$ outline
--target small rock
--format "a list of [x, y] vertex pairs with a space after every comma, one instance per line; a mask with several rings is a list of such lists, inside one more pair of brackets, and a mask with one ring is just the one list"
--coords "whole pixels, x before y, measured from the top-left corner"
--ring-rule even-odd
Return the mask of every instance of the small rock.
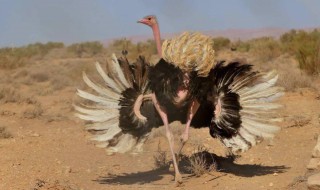
[[72, 171], [71, 167], [67, 166], [66, 168], [65, 166], [65, 170], [64, 173], [67, 174], [72, 172]]
[[274, 139], [270, 139], [268, 143], [268, 146], [274, 146], [275, 144], [273, 140]]
[[313, 150], [312, 157], [315, 158], [320, 158], [320, 134], [318, 137], [317, 143]]
[[320, 173], [316, 174], [315, 174], [309, 177], [308, 176], [307, 185], [309, 190], [320, 190]]
[[269, 182], [269, 186], [272, 187], [274, 184], [271, 182], [270, 184]]
[[273, 173], [273, 176], [278, 176], [278, 173]]
[[307, 169], [312, 170], [317, 169], [320, 165], [320, 158], [311, 158], [308, 165], [307, 164]]

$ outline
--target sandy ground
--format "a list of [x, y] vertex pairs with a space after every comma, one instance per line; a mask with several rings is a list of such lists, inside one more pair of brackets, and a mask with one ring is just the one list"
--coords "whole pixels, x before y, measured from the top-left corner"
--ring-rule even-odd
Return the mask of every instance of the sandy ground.
[[[183, 153], [187, 155], [191, 155], [196, 145], [200, 144], [206, 147], [216, 160], [219, 169], [198, 177], [192, 176], [189, 171], [184, 171], [183, 177], [184, 183], [181, 187], [174, 187], [173, 176], [173, 171], [167, 168], [155, 170], [154, 157], [157, 153], [159, 142], [161, 150], [168, 151], [168, 144], [165, 137], [157, 134], [147, 142], [142, 153], [137, 155], [127, 154], [119, 154], [108, 156], [104, 150], [94, 146], [94, 142], [88, 140], [89, 134], [84, 129], [84, 122], [77, 119], [73, 116], [72, 104], [75, 99], [75, 87], [69, 87], [49, 93], [40, 94], [34, 92], [45, 89], [48, 84], [44, 82], [35, 84], [23, 84], [13, 87], [26, 97], [35, 98], [41, 107], [40, 112], [35, 104], [29, 101], [0, 103], [0, 125], [5, 127], [8, 132], [12, 134], [12, 138], [0, 139], [0, 189], [7, 190], [63, 190], [148, 189], [232, 189], [236, 190], [255, 189], [306, 189], [306, 177], [312, 173], [305, 168], [311, 158], [311, 152], [316, 142], [316, 138], [320, 131], [320, 92], [313, 89], [298, 89], [293, 92], [288, 92], [279, 101], [285, 106], [278, 114], [284, 117], [284, 121], [280, 123], [281, 130], [272, 141], [265, 141], [243, 154], [234, 163], [226, 158], [226, 150], [216, 139], [212, 139], [206, 129], [196, 130], [191, 130], [191, 138]], [[178, 123], [173, 123], [172, 127], [184, 127]]]

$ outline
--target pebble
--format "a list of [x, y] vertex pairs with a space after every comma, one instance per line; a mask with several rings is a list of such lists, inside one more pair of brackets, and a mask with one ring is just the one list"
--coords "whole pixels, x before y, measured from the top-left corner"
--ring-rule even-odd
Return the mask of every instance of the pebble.
[[307, 164], [307, 169], [311, 170], [318, 169], [316, 168], [320, 167], [320, 158], [311, 158], [308, 165]]
[[309, 190], [320, 190], [320, 173], [318, 173], [313, 175], [309, 177], [308, 176], [307, 185]]
[[34, 137], [39, 137], [41, 136], [37, 133], [33, 133], [29, 136]]
[[318, 137], [317, 143], [313, 150], [312, 155], [313, 158], [320, 158], [320, 134]]
[[270, 184], [269, 182], [269, 186], [272, 187], [274, 184], [271, 182]]
[[67, 174], [72, 172], [72, 170], [70, 166], [66, 166], [68, 167], [65, 167], [65, 169], [64, 173]]

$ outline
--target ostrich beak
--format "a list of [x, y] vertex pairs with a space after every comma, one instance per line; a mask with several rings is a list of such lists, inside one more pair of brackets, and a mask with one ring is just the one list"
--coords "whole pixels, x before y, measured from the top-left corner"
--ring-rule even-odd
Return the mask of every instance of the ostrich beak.
[[146, 24], [146, 20], [145, 19], [141, 19], [136, 22], [139, 23]]

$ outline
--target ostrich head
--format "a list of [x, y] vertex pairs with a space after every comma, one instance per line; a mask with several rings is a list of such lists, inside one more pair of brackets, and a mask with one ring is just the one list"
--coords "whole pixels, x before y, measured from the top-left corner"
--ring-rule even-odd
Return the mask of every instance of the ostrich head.
[[144, 24], [152, 28], [153, 33], [155, 42], [156, 42], [157, 49], [159, 57], [162, 57], [162, 53], [161, 40], [159, 26], [156, 16], [152, 15], [149, 15], [144, 17], [138, 21], [136, 22]]
[[136, 22], [144, 24], [152, 28], [157, 26], [158, 24], [156, 16], [152, 15], [149, 15], [144, 17], [138, 21]]

